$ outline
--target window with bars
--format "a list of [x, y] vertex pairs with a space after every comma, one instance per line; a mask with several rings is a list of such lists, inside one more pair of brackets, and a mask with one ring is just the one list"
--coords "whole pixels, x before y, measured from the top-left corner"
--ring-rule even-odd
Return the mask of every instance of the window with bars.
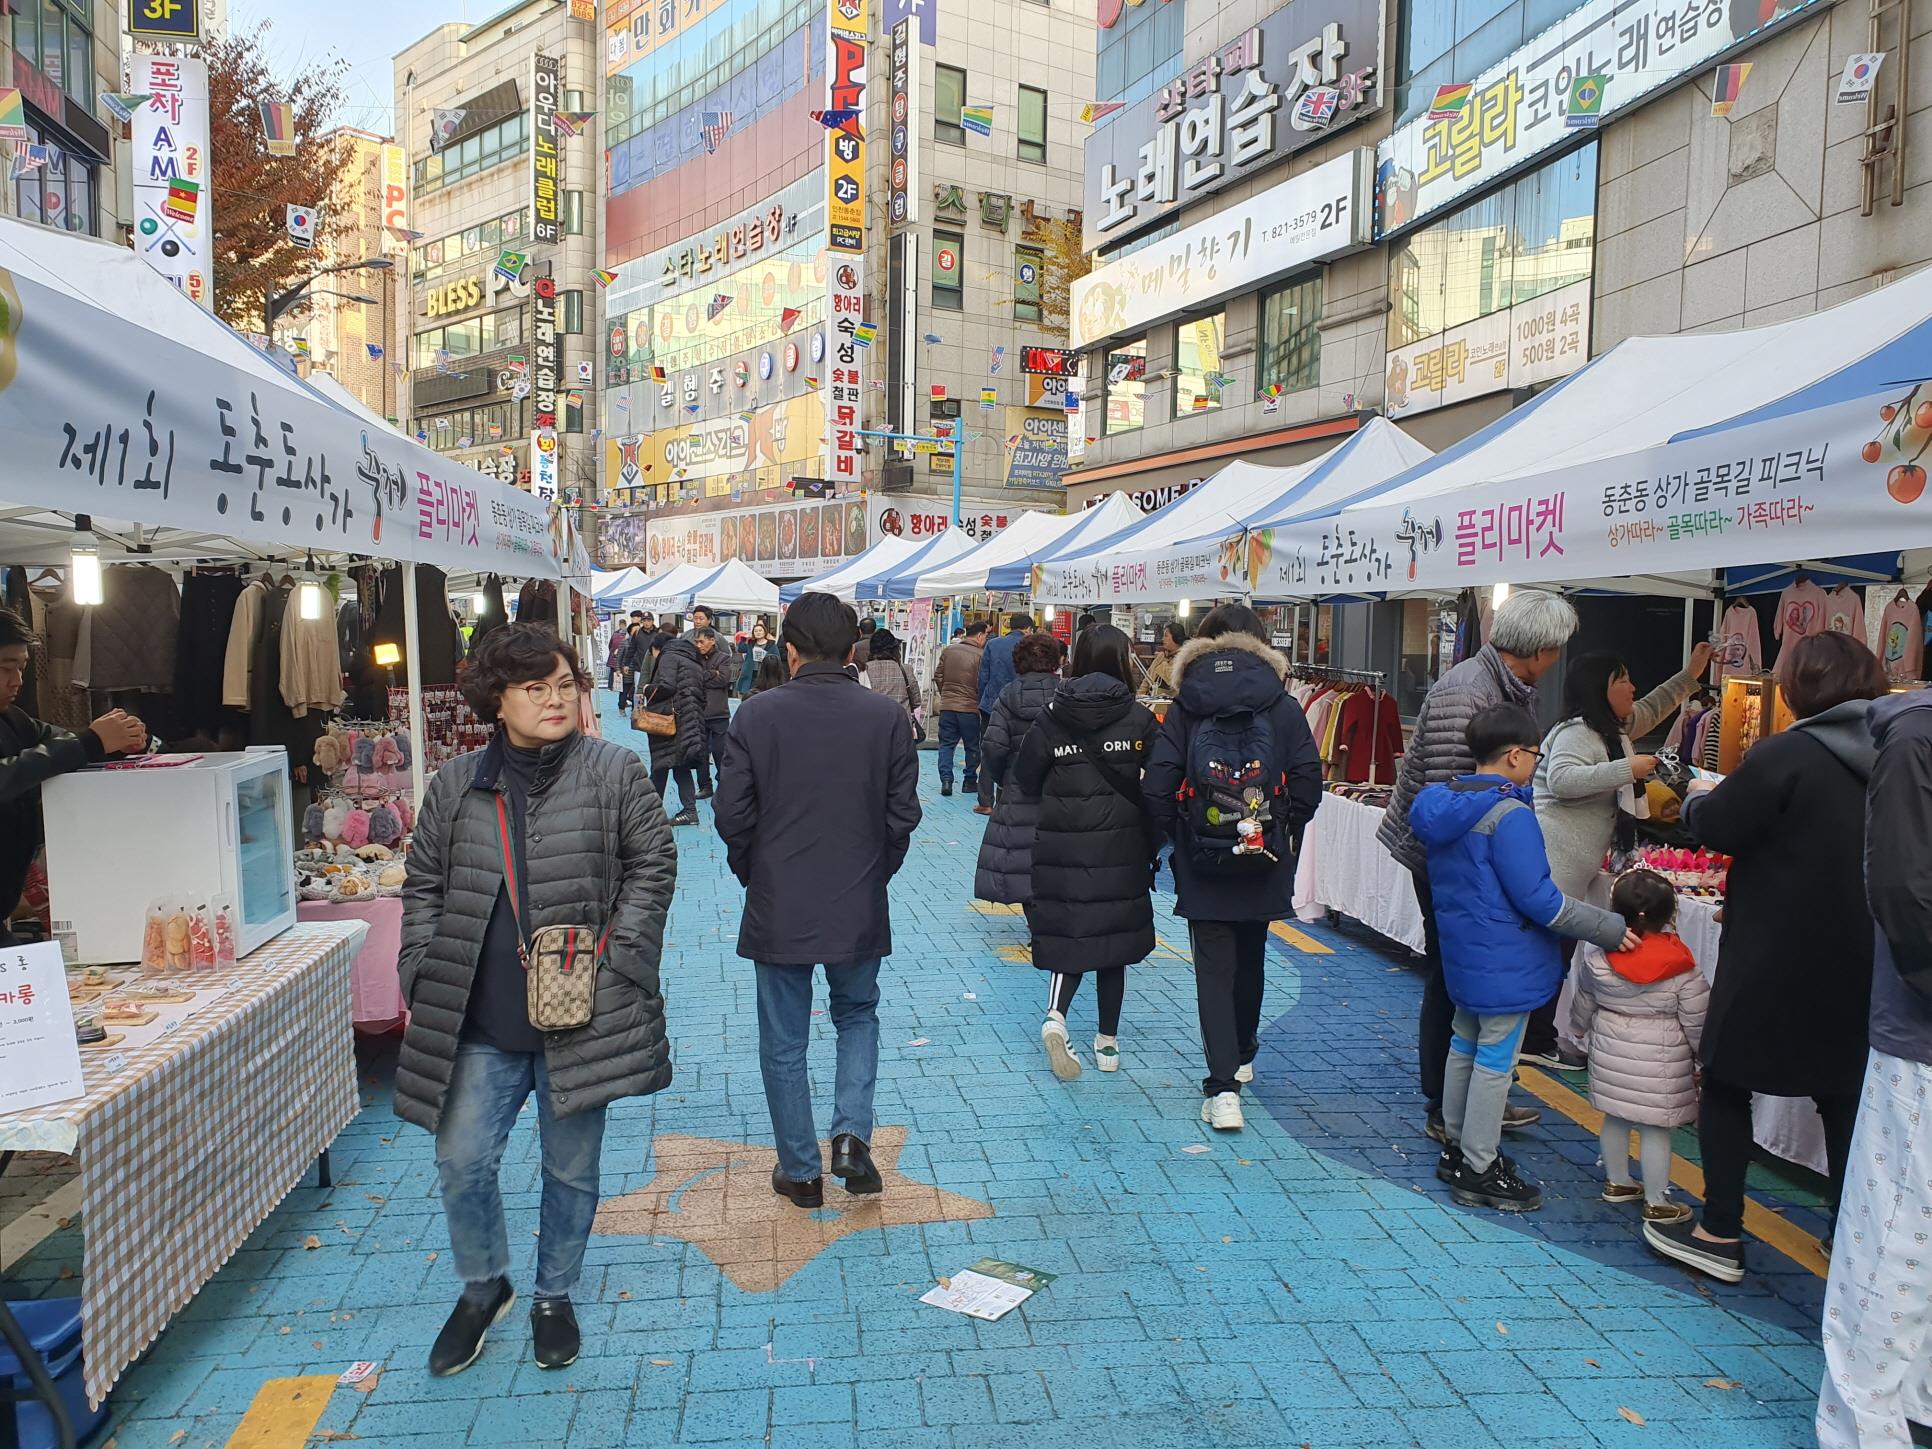
[[1267, 396], [1274, 385], [1286, 392], [1311, 388], [1319, 382], [1320, 354], [1321, 281], [1319, 276], [1292, 283], [1263, 294], [1260, 304], [1260, 340], [1256, 383], [1258, 396]]

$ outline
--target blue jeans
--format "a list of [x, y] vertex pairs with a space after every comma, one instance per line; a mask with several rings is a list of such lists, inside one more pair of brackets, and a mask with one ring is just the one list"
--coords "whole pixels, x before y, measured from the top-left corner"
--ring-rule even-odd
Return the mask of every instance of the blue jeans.
[[[756, 963], [760, 1061], [779, 1163], [786, 1177], [798, 1183], [822, 1177], [822, 1161], [815, 1124], [807, 1068], [814, 967], [760, 962]], [[879, 1047], [878, 1016], [880, 958], [824, 967], [829, 989], [829, 1013], [837, 1034], [832, 1137], [847, 1133], [869, 1144], [873, 1128], [873, 1102]]]
[[976, 711], [941, 711], [939, 715], [938, 746], [938, 771], [942, 784], [951, 785], [953, 781], [953, 752], [956, 744], [963, 744], [965, 759], [965, 783], [968, 789], [976, 784], [980, 769], [981, 717]]
[[599, 1200], [601, 1147], [606, 1108], [600, 1107], [559, 1118], [553, 1115], [549, 1078], [542, 1054], [507, 1053], [477, 1041], [458, 1045], [436, 1141], [436, 1158], [455, 1266], [469, 1296], [482, 1297], [509, 1269], [507, 1238], [498, 1174], [509, 1132], [533, 1087], [537, 1095], [542, 1171], [542, 1186], [535, 1294], [540, 1298], [568, 1296], [581, 1274], [587, 1239]]

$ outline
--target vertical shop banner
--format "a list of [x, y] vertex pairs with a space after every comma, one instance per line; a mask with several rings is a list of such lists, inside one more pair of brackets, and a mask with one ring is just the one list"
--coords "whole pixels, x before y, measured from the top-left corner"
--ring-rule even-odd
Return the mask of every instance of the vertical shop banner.
[[533, 240], [539, 243], [558, 243], [561, 239], [561, 171], [556, 118], [562, 83], [562, 60], [539, 52], [533, 56], [531, 115]]
[[532, 494], [545, 501], [555, 501], [559, 493], [558, 391], [560, 375], [560, 347], [557, 326], [557, 301], [554, 275], [537, 276], [532, 285], [532, 336], [531, 397], [535, 429], [532, 440]]
[[[826, 136], [827, 218], [828, 247], [826, 332], [828, 375], [823, 389], [826, 413], [826, 478], [836, 486], [856, 491], [861, 479], [860, 430], [864, 391], [862, 352], [855, 339], [865, 308], [864, 273], [866, 233], [865, 157], [863, 139], [845, 130], [829, 130]], [[866, 113], [868, 0], [828, 0], [826, 109], [855, 111], [863, 124]]]
[[904, 17], [893, 26], [891, 34], [891, 91], [889, 183], [890, 187], [889, 220], [893, 227], [912, 225], [918, 221], [919, 173], [918, 137], [923, 133], [920, 115], [920, 63], [914, 34], [917, 21]]
[[209, 92], [207, 63], [195, 57], [137, 54], [128, 59], [128, 92], [149, 97], [134, 114], [130, 152], [134, 208], [134, 250], [153, 268], [204, 308], [213, 311], [212, 212], [209, 160]]
[[382, 218], [385, 233], [383, 243], [384, 251], [400, 255], [407, 251], [407, 243], [402, 234], [408, 231], [410, 214], [408, 186], [409, 180], [407, 151], [402, 145], [385, 143], [381, 149]]

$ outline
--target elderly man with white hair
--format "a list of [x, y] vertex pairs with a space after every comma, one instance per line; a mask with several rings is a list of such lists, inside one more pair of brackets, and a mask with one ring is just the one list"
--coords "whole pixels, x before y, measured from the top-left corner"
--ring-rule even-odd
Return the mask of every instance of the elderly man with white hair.
[[[1525, 588], [1512, 593], [1497, 607], [1489, 640], [1481, 650], [1448, 671], [1428, 692], [1401, 763], [1394, 794], [1378, 834], [1379, 840], [1412, 875], [1425, 926], [1426, 979], [1419, 1024], [1421, 1083], [1427, 1104], [1426, 1134], [1438, 1142], [1446, 1141], [1441, 1105], [1454, 1009], [1444, 985], [1437, 921], [1428, 878], [1426, 851], [1410, 830], [1408, 809], [1422, 787], [1476, 772], [1476, 763], [1465, 742], [1466, 726], [1481, 711], [1497, 704], [1516, 704], [1534, 710], [1537, 681], [1555, 664], [1578, 622], [1574, 608], [1558, 594]], [[1511, 1105], [1505, 1112], [1504, 1129], [1516, 1130], [1540, 1120], [1540, 1111]]]

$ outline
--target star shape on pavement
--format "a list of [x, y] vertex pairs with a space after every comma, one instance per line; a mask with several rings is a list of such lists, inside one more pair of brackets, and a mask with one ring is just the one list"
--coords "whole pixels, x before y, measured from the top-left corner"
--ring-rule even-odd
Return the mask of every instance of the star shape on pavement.
[[679, 1238], [700, 1249], [742, 1292], [771, 1292], [842, 1237], [913, 1224], [980, 1220], [994, 1216], [991, 1205], [904, 1177], [895, 1166], [907, 1135], [905, 1127], [879, 1127], [868, 1145], [885, 1187], [880, 1195], [853, 1195], [827, 1175], [824, 1208], [804, 1211], [776, 1195], [770, 1181], [777, 1155], [771, 1147], [674, 1134], [658, 1135], [653, 1143], [654, 1178], [642, 1188], [602, 1203], [596, 1215], [592, 1232], [606, 1236], [646, 1235]]

